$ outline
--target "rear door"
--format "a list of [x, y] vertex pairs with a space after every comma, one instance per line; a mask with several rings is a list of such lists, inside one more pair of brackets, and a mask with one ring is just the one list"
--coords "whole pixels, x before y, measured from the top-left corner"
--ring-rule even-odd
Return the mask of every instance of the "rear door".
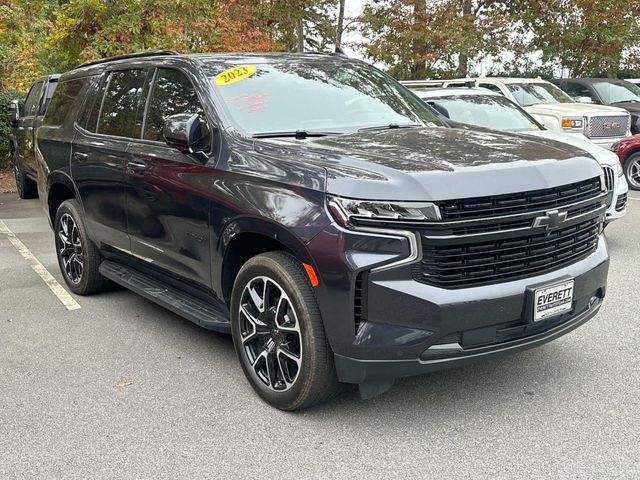
[[18, 151], [24, 173], [34, 179], [36, 171], [34, 149], [35, 131], [34, 127], [36, 122], [37, 112], [39, 106], [43, 88], [44, 81], [40, 80], [35, 83], [30, 90], [26, 99], [16, 136], [18, 147]]
[[131, 249], [135, 256], [145, 259], [151, 264], [180, 277], [205, 286], [210, 286], [209, 206], [210, 202], [207, 196], [207, 181], [211, 181], [214, 170], [205, 166], [207, 155], [200, 156], [184, 154], [164, 142], [162, 131], [165, 118], [174, 114], [203, 112], [202, 104], [187, 72], [176, 68], [157, 68], [152, 76], [141, 138], [130, 143], [126, 168], [128, 186], [128, 229], [131, 240]]
[[127, 149], [131, 138], [140, 135], [140, 123], [137, 118], [147, 74], [147, 70], [143, 68], [106, 71], [96, 86], [96, 93], [88, 96], [83, 114], [79, 120], [73, 146], [71, 165], [72, 176], [83, 203], [86, 223], [90, 236], [101, 248], [112, 247], [130, 253], [130, 241], [127, 233], [125, 165], [127, 157]]

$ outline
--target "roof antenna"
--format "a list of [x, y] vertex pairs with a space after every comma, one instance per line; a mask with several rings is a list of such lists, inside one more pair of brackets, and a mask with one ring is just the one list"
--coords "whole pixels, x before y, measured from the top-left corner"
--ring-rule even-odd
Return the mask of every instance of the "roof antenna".
[[335, 54], [343, 57], [348, 58], [348, 56], [341, 47], [336, 47], [335, 50]]

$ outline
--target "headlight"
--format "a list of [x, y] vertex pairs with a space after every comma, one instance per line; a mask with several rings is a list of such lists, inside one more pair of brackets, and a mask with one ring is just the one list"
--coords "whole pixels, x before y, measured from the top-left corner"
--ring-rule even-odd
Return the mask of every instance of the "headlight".
[[622, 177], [624, 174], [623, 168], [622, 167], [620, 163], [618, 163], [620, 162], [616, 163], [616, 169], [618, 177]]
[[616, 142], [612, 144], [610, 148], [611, 151], [617, 154], [619, 147], [619, 143], [621, 142]]
[[562, 117], [561, 124], [562, 128], [571, 129], [576, 129], [580, 128], [580, 130], [583, 126], [583, 120], [580, 118]]
[[441, 219], [439, 208], [435, 204], [428, 202], [402, 202], [359, 200], [336, 197], [330, 197], [328, 205], [331, 212], [338, 223], [344, 226], [352, 226], [355, 222], [362, 225], [375, 223], [410, 222], [432, 221]]

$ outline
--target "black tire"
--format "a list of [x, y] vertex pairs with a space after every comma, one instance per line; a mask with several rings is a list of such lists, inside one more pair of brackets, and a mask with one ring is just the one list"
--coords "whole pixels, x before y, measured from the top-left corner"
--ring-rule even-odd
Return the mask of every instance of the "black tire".
[[627, 158], [624, 163], [624, 172], [629, 188], [636, 191], [640, 190], [640, 152], [636, 152]]
[[[98, 249], [92, 241], [88, 238], [81, 213], [81, 208], [76, 200], [66, 200], [61, 204], [56, 213], [54, 228], [56, 251], [60, 269], [66, 283], [72, 292], [81, 295], [89, 295], [106, 289], [111, 283], [98, 272], [102, 257]], [[79, 272], [77, 266], [82, 265], [79, 278], [75, 278], [74, 269], [67, 268], [68, 263], [64, 263], [66, 257], [67, 261], [74, 254], [75, 273]], [[68, 225], [67, 242], [63, 241], [64, 223]], [[78, 258], [77, 248], [72, 247], [68, 244], [79, 243], [80, 247], [81, 258]], [[77, 233], [70, 227], [69, 218], [73, 220]]]
[[37, 195], [37, 183], [26, 177], [20, 165], [17, 154], [14, 149], [13, 156], [13, 166], [17, 193], [21, 199], [26, 199], [35, 198]]
[[[231, 317], [234, 346], [247, 379], [257, 393], [269, 404], [281, 410], [292, 411], [310, 407], [328, 400], [337, 394], [340, 386], [336, 376], [332, 351], [326, 337], [322, 320], [314, 293], [300, 261], [288, 253], [276, 251], [259, 255], [249, 260], [241, 269], [234, 283], [231, 302]], [[244, 343], [251, 334], [247, 334], [243, 325], [256, 324], [248, 321], [244, 313], [240, 313], [241, 302], [245, 297], [255, 282], [265, 282], [265, 278], [269, 280], [269, 290], [285, 292], [279, 298], [285, 298], [285, 302], [278, 301], [278, 309], [286, 302], [292, 308], [293, 312], [287, 306], [287, 315], [283, 317], [288, 323], [293, 317], [299, 333], [288, 333], [295, 325], [289, 322], [285, 337], [295, 338], [278, 339], [286, 325], [275, 319], [276, 334], [259, 334], [272, 339], [277, 365], [273, 371], [281, 377], [272, 382], [260, 376], [250, 359], [255, 349], [256, 344]], [[279, 362], [287, 356], [278, 355], [283, 349], [294, 350], [297, 342], [300, 362], [293, 378], [292, 370]], [[258, 337], [256, 328], [253, 342], [259, 343], [264, 337]], [[265, 301], [262, 308], [276, 315], [272, 308], [266, 308], [269, 302]], [[263, 346], [260, 354], [269, 355], [267, 347]], [[267, 298], [267, 286], [263, 298]], [[274, 386], [282, 388], [286, 390], [277, 390]], [[285, 374], [290, 383], [283, 379]], [[278, 325], [282, 328], [278, 334]]]

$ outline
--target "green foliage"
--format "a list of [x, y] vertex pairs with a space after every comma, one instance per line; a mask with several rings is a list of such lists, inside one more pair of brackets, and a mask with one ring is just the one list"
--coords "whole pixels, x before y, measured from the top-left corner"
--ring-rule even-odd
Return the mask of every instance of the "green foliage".
[[[640, 2], [624, 0], [552, 0], [367, 0], [360, 22], [360, 30], [366, 41], [360, 45], [368, 59], [385, 64], [391, 73], [400, 78], [420, 78], [442, 76], [463, 76], [484, 58], [491, 57], [501, 70], [518, 75], [537, 70], [545, 74], [552, 74], [555, 68], [573, 76], [604, 74], [613, 76], [622, 68], [640, 69]], [[531, 62], [532, 54], [538, 54], [539, 61]]]
[[24, 95], [16, 92], [4, 90], [0, 90], [0, 171], [10, 165], [10, 154], [9, 135], [12, 128], [9, 123], [9, 105], [12, 100], [17, 99], [23, 102], [24, 100]]

